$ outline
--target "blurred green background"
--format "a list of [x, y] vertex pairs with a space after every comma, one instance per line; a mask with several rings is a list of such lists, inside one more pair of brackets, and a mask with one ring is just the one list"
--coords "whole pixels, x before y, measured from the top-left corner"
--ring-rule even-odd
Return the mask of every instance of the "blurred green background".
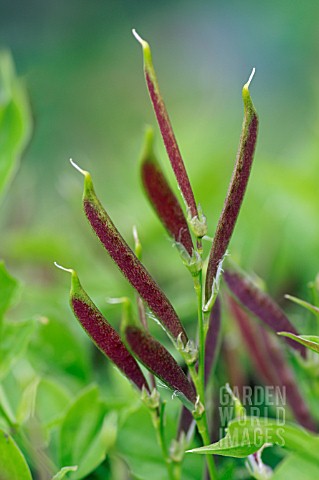
[[[209, 233], [213, 235], [233, 166], [242, 122], [241, 88], [254, 65], [257, 72], [250, 90], [260, 117], [260, 133], [252, 177], [230, 250], [245, 268], [252, 269], [265, 279], [275, 292], [285, 281], [298, 290], [317, 273], [319, 227], [318, 216], [318, 66], [318, 2], [276, 1], [261, 2], [251, 1], [156, 2], [83, 0], [18, 2], [1, 0], [0, 41], [3, 48], [11, 49], [18, 73], [23, 79], [30, 97], [34, 126], [33, 138], [22, 160], [21, 168], [1, 209], [1, 235], [0, 254], [28, 285], [30, 300], [33, 294], [43, 299], [48, 284], [66, 284], [66, 279], [51, 266], [54, 260], [77, 268], [89, 286], [104, 295], [117, 295], [127, 286], [91, 234], [81, 211], [82, 178], [68, 165], [69, 156], [92, 173], [97, 192], [121, 232], [131, 241], [131, 226], [137, 224], [144, 247], [144, 261], [167, 289], [182, 292], [189, 287], [184, 271], [162, 228], [145, 200], [139, 184], [138, 163], [145, 124], [156, 125], [144, 82], [140, 47], [131, 34], [132, 26], [151, 43], [155, 65], [161, 87], [196, 196], [208, 218]], [[157, 130], [157, 152], [175, 186], [167, 158]], [[183, 304], [183, 298], [174, 301]]]
[[[33, 121], [33, 136], [21, 160], [21, 165], [0, 206], [0, 255], [10, 272], [23, 282], [21, 301], [11, 315], [23, 319], [40, 315], [40, 332], [33, 342], [29, 360], [38, 374], [61, 377], [74, 394], [97, 376], [92, 366], [98, 355], [94, 349], [82, 349], [90, 343], [81, 332], [68, 307], [69, 278], [53, 266], [54, 261], [77, 270], [85, 288], [114, 324], [119, 321], [119, 307], [107, 305], [106, 298], [123, 295], [132, 291], [92, 234], [82, 211], [81, 202], [83, 179], [69, 164], [70, 157], [92, 174], [98, 196], [123, 235], [132, 246], [132, 224], [137, 226], [142, 243], [145, 264], [167, 293], [185, 323], [191, 328], [195, 314], [192, 283], [168, 237], [144, 197], [139, 180], [138, 164], [145, 124], [156, 125], [143, 77], [141, 49], [130, 32], [133, 27], [150, 42], [159, 82], [197, 199], [202, 205], [212, 237], [223, 204], [236, 155], [243, 114], [241, 89], [254, 66], [257, 71], [250, 90], [260, 118], [260, 129], [255, 160], [247, 194], [230, 247], [230, 253], [241, 266], [265, 279], [268, 289], [280, 299], [283, 292], [309, 298], [307, 285], [318, 273], [319, 239], [318, 136], [319, 84], [318, 58], [319, 50], [319, 3], [315, 0], [301, 2], [288, 0], [196, 1], [166, 1], [54, 0], [0, 1], [0, 48], [10, 51], [29, 98]], [[173, 186], [178, 190], [156, 126], [156, 151]], [[112, 373], [109, 378], [124, 398], [129, 388], [114, 380]], [[106, 369], [104, 361], [100, 373], [102, 379]], [[46, 329], [46, 317], [53, 320]], [[69, 384], [71, 376], [76, 385]], [[26, 378], [32, 377], [28, 369]]]

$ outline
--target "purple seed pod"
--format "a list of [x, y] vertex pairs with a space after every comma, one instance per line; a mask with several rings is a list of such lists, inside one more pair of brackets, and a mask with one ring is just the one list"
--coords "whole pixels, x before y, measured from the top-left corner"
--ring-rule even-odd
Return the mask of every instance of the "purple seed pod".
[[212, 294], [212, 286], [217, 273], [220, 262], [222, 261], [233, 233], [243, 200], [248, 182], [252, 165], [257, 137], [258, 125], [258, 117], [251, 99], [249, 91], [249, 86], [255, 71], [254, 68], [248, 81], [244, 86], [242, 92], [244, 107], [244, 117], [241, 137], [237, 154], [236, 162], [223, 209], [218, 222], [210, 254], [206, 279], [206, 303]]
[[83, 328], [95, 344], [119, 369], [125, 376], [141, 390], [144, 387], [149, 391], [147, 382], [141, 370], [136, 361], [123, 343], [119, 335], [107, 321], [86, 293], [83, 288], [75, 271], [70, 269], [65, 269], [56, 264], [54, 264], [58, 267], [71, 273], [71, 281], [70, 302], [73, 312]]
[[205, 351], [205, 384], [207, 384], [212, 369], [215, 362], [219, 347], [221, 328], [221, 307], [220, 302], [218, 297], [210, 313], [208, 330], [206, 338]]
[[141, 45], [143, 50], [145, 76], [148, 89], [158, 123], [168, 155], [180, 189], [184, 200], [192, 218], [198, 216], [197, 208], [194, 196], [182, 157], [177, 144], [169, 118], [165, 105], [160, 93], [155, 71], [153, 66], [151, 52], [149, 44], [138, 35], [134, 29], [133, 33], [135, 37]]
[[271, 385], [286, 389], [287, 401], [297, 421], [304, 427], [312, 431], [316, 431], [316, 427], [305, 402], [299, 390], [294, 374], [287, 361], [280, 347], [278, 340], [269, 334], [262, 325], [253, 323], [245, 311], [231, 298], [229, 298], [230, 309], [241, 331], [243, 339], [246, 344], [250, 355], [266, 385]]
[[233, 298], [229, 296], [228, 301], [230, 311], [238, 326], [241, 332], [243, 339], [260, 375], [261, 375], [265, 383], [272, 385], [274, 382], [274, 372], [269, 358], [266, 358], [263, 337], [257, 333], [257, 325], [255, 321], [253, 324], [247, 313], [243, 309]]
[[167, 351], [165, 347], [152, 337], [149, 333], [144, 331], [138, 327], [133, 325], [127, 325], [124, 330], [126, 340], [129, 348], [134, 355], [141, 363], [171, 389], [182, 393], [193, 406], [196, 401], [196, 392], [192, 384], [189, 380], [186, 375], [171, 354]]
[[124, 240], [116, 228], [95, 194], [91, 177], [89, 173], [80, 169], [73, 161], [72, 164], [85, 176], [83, 199], [84, 210], [88, 220], [97, 236], [121, 271], [152, 311], [167, 333], [176, 341], [180, 334], [182, 340], [186, 345], [187, 339], [187, 335], [173, 307], [163, 292]]
[[[249, 310], [275, 332], [285, 331], [296, 334], [298, 333], [285, 314], [273, 299], [268, 295], [260, 290], [247, 276], [237, 271], [224, 270], [224, 278], [228, 287], [236, 298], [241, 302], [241, 304]], [[305, 357], [305, 347], [295, 342], [290, 339], [286, 338], [286, 342]]]
[[163, 225], [176, 242], [184, 247], [191, 258], [193, 249], [193, 244], [189, 229], [188, 224], [180, 205], [174, 193], [170, 187], [165, 177], [161, 168], [154, 155], [153, 148], [153, 133], [152, 129], [148, 129], [146, 133], [145, 149], [142, 156], [141, 169], [141, 177], [144, 188], [149, 200], [156, 212]]
[[304, 400], [300, 391], [293, 371], [290, 367], [281, 349], [277, 338], [274, 338], [259, 325], [261, 329], [261, 334], [266, 333], [264, 337], [264, 344], [269, 358], [273, 364], [273, 368], [277, 378], [277, 384], [282, 387], [286, 387], [287, 401], [296, 419], [303, 427], [315, 432], [317, 432], [317, 428], [311, 415], [308, 407]]

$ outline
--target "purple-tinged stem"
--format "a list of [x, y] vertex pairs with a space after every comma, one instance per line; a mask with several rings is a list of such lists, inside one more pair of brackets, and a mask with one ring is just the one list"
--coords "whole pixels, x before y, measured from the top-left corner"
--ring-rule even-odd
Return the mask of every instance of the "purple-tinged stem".
[[[207, 385], [208, 381], [216, 359], [219, 347], [220, 339], [221, 315], [221, 307], [220, 302], [218, 297], [215, 302], [214, 306], [210, 313], [209, 322], [209, 326], [206, 338], [205, 357], [205, 385]], [[179, 422], [178, 435], [183, 431], [187, 434], [191, 425], [193, 421], [193, 418], [189, 411], [183, 406]]]
[[173, 307], [166, 296], [127, 244], [118, 231], [107, 213], [101, 204], [95, 193], [91, 177], [89, 173], [80, 169], [73, 162], [73, 165], [85, 176], [83, 199], [84, 210], [87, 218], [97, 236], [121, 271], [152, 311], [168, 334], [175, 340], [180, 336], [185, 345], [187, 341], [187, 335]]
[[144, 386], [149, 392], [148, 384], [142, 372], [134, 358], [123, 343], [119, 335], [107, 321], [86, 293], [83, 288], [75, 271], [73, 270], [63, 269], [71, 273], [71, 281], [70, 302], [73, 312], [83, 328], [98, 348], [123, 372], [125, 376], [141, 390]]
[[256, 144], [258, 127], [258, 117], [251, 99], [249, 91], [249, 86], [255, 70], [254, 69], [248, 81], [244, 86], [242, 92], [244, 107], [244, 117], [241, 136], [236, 162], [223, 209], [218, 222], [210, 254], [206, 279], [206, 303], [212, 295], [212, 287], [217, 274], [219, 265], [224, 256], [233, 233], [244, 197], [250, 174]]
[[[239, 300], [241, 304], [249, 310], [270, 328], [275, 332], [285, 331], [299, 335], [285, 314], [277, 304], [271, 297], [261, 290], [245, 275], [237, 271], [224, 270], [224, 278], [228, 287], [235, 297]], [[291, 339], [285, 338], [286, 342], [304, 357], [305, 357], [305, 348], [301, 345], [294, 342]]]
[[216, 360], [217, 354], [219, 349], [221, 324], [221, 307], [220, 303], [219, 298], [217, 298], [212, 309], [210, 313], [209, 321], [209, 325], [206, 338], [205, 357], [205, 385], [207, 384], [213, 367]]
[[183, 394], [194, 407], [196, 400], [196, 392], [192, 384], [189, 380], [186, 375], [171, 354], [167, 351], [165, 347], [152, 337], [149, 333], [144, 331], [138, 327], [129, 324], [125, 329], [125, 337], [129, 348], [134, 355], [138, 358], [141, 363], [170, 388]]
[[149, 128], [146, 133], [145, 148], [142, 156], [141, 169], [141, 177], [144, 188], [150, 202], [162, 223], [168, 232], [179, 245], [181, 243], [191, 258], [193, 249], [193, 244], [189, 229], [188, 224], [180, 205], [174, 193], [168, 183], [159, 164], [156, 159], [153, 150], [153, 131]]
[[194, 196], [181, 154], [174, 135], [173, 131], [165, 105], [160, 93], [155, 71], [153, 66], [151, 52], [149, 44], [138, 35], [134, 29], [133, 33], [135, 37], [141, 45], [143, 50], [144, 66], [145, 77], [148, 89], [155, 113], [163, 139], [173, 170], [183, 197], [192, 217], [197, 217], [198, 215], [197, 208]]

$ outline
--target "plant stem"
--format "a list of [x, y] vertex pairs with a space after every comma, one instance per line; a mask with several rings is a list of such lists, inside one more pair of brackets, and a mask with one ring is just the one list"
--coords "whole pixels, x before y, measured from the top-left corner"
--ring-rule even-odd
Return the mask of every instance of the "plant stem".
[[197, 297], [198, 324], [198, 342], [199, 346], [198, 371], [198, 392], [201, 401], [204, 406], [204, 387], [205, 371], [204, 373], [205, 365], [205, 329], [203, 320], [202, 301], [202, 270], [200, 270], [198, 276], [194, 280], [194, 285]]
[[[196, 419], [196, 411], [194, 417], [204, 445], [209, 445], [210, 442], [207, 419], [205, 408], [205, 345], [207, 330], [206, 326], [204, 323], [203, 310], [202, 269], [198, 272], [198, 276], [194, 278], [194, 287], [197, 295], [198, 317], [198, 373], [196, 370], [195, 366], [190, 367], [190, 373], [196, 389], [203, 410]], [[209, 473], [211, 480], [217, 479], [217, 472], [215, 466], [214, 460], [212, 455], [206, 455], [206, 460]]]
[[164, 417], [165, 403], [161, 403], [159, 407], [151, 412], [152, 416], [152, 420], [156, 431], [157, 439], [159, 445], [162, 451], [162, 455], [164, 459], [167, 468], [168, 476], [169, 480], [179, 480], [180, 476], [178, 474], [178, 469], [175, 469], [169, 454], [166, 442], [164, 430]]
[[[204, 400], [205, 402], [204, 394], [203, 396], [199, 393], [201, 390], [204, 391], [204, 385], [203, 388], [200, 384], [200, 378], [196, 370], [195, 365], [189, 368], [191, 377], [193, 381], [201, 402], [203, 410], [197, 418], [196, 413], [193, 415], [197, 425], [198, 431], [202, 439], [203, 445], [208, 445], [211, 443], [209, 435], [208, 425]], [[210, 477], [211, 480], [216, 480], [218, 477], [214, 461], [213, 455], [208, 455], [205, 456]]]

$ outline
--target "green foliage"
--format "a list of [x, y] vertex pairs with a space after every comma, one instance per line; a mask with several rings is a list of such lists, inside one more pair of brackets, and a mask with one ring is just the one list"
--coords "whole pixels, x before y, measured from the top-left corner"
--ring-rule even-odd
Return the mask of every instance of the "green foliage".
[[267, 418], [261, 418], [245, 417], [247, 418], [237, 419], [229, 423], [227, 429], [227, 435], [217, 443], [191, 450], [192, 453], [205, 454], [209, 453], [240, 458], [244, 458], [256, 452], [265, 444], [277, 444], [297, 453], [319, 465], [318, 458], [316, 453], [319, 447], [319, 437], [314, 435], [295, 425], [283, 424], [271, 420]]
[[319, 338], [318, 336], [310, 335], [296, 335], [286, 332], [279, 332], [279, 335], [290, 338], [303, 345], [309, 349], [316, 352], [317, 353], [319, 353]]
[[13, 177], [17, 169], [20, 156], [22, 152], [29, 140], [31, 132], [31, 117], [27, 97], [23, 86], [16, 76], [14, 66], [9, 52], [4, 51], [0, 51], [0, 199]]
[[17, 281], [7, 272], [3, 261], [0, 264], [0, 289], [1, 293], [0, 300], [0, 326], [3, 319], [4, 314], [9, 307], [15, 293], [17, 289]]
[[[31, 479], [28, 463], [35, 478], [110, 480], [128, 478], [161, 480], [167, 475], [148, 410], [138, 402], [136, 394], [101, 357], [72, 322], [63, 285], [59, 286], [51, 265], [53, 260], [76, 259], [104, 308], [106, 296], [129, 291], [101, 259], [98, 249], [89, 249], [76, 207], [66, 216], [66, 207], [80, 194], [71, 177], [60, 173], [67, 141], [71, 153], [90, 151], [90, 157], [104, 162], [101, 171], [105, 172], [105, 158], [117, 158], [122, 160], [110, 165], [108, 187], [104, 192], [108, 205], [128, 234], [132, 218], [120, 196], [117, 180], [120, 172], [122, 185], [132, 185], [125, 191], [125, 201], [135, 213], [134, 220], [149, 227], [141, 231], [146, 261], [174, 302], [188, 332], [192, 332], [195, 312], [190, 299], [191, 286], [185, 282], [163, 234], [136, 193], [132, 175], [138, 145], [136, 125], [141, 124], [141, 102], [136, 87], [133, 97], [134, 73], [130, 82], [124, 82], [124, 55], [115, 51], [121, 62], [112, 72], [125, 102], [125, 114], [123, 118], [124, 105], [110, 97], [101, 99], [106, 71], [96, 72], [91, 48], [76, 59], [76, 70], [69, 60], [69, 49], [65, 49], [67, 59], [57, 65], [44, 44], [43, 53], [36, 46], [36, 66], [28, 73], [39, 130], [27, 159], [20, 187], [13, 192], [12, 202], [3, 213], [8, 216], [1, 231], [1, 250], [26, 284], [23, 290], [1, 262], [0, 270], [0, 423], [7, 444], [0, 441], [0, 478], [11, 480]], [[316, 273], [317, 233], [317, 144], [308, 132], [299, 145], [285, 145], [285, 152], [259, 150], [262, 160], [255, 171], [246, 209], [230, 252], [267, 277], [274, 293], [292, 287], [297, 289]], [[185, 152], [192, 158], [196, 145], [196, 163], [192, 162], [195, 189], [200, 189], [205, 211], [210, 213], [222, 203], [228, 173], [226, 159], [231, 157], [231, 149], [220, 145], [226, 132], [224, 112], [231, 108], [205, 103], [200, 110], [201, 117], [198, 129], [185, 113], [174, 118], [185, 138]], [[23, 85], [17, 80], [9, 54], [0, 54], [0, 197], [7, 190], [19, 163], [19, 158], [30, 136], [30, 112]], [[279, 447], [267, 449], [267, 458], [274, 469], [273, 480], [292, 478], [307, 480], [319, 477], [319, 467], [314, 455], [318, 449], [317, 438], [294, 425], [284, 425], [287, 438], [285, 458], [276, 467]], [[250, 429], [240, 444], [227, 444], [238, 425], [237, 421], [229, 423], [226, 445], [222, 441], [215, 443], [214, 452], [220, 455], [218, 468], [220, 480], [246, 478], [242, 459], [257, 449], [270, 438], [264, 429], [258, 442], [253, 442], [256, 430]], [[319, 391], [318, 366], [315, 356], [302, 360], [291, 355], [289, 363], [302, 380], [299, 385], [304, 399], [316, 417]], [[230, 360], [224, 357], [210, 386], [215, 395], [232, 370], [238, 367], [244, 381], [263, 383], [241, 344]], [[187, 454], [184, 461], [183, 480], [199, 480], [204, 473], [201, 456]], [[176, 399], [167, 409], [166, 436], [170, 439], [175, 437], [178, 408]], [[225, 344], [236, 345], [238, 334], [228, 313], [224, 311]], [[309, 318], [291, 308], [292, 321], [307, 332], [315, 331]], [[294, 339], [318, 352], [318, 336], [302, 335]], [[69, 109], [68, 115], [48, 92], [51, 86]], [[98, 98], [98, 106], [90, 95], [83, 97], [83, 84], [90, 85]], [[187, 93], [191, 110], [198, 99], [196, 87]], [[119, 314], [116, 307], [108, 309], [112, 324], [118, 326]], [[287, 102], [298, 122], [302, 114], [294, 102]], [[318, 307], [298, 299], [298, 303], [318, 315]], [[94, 28], [106, 30], [103, 16], [99, 22], [94, 22]], [[76, 124], [78, 118], [90, 118], [82, 135], [83, 123]], [[41, 183], [46, 199], [38, 197], [37, 182]], [[100, 63], [105, 64], [105, 37], [102, 45]], [[220, 126], [213, 125], [211, 112], [212, 105]], [[186, 55], [189, 43], [180, 45], [182, 57]], [[277, 79], [285, 90], [288, 78]], [[199, 446], [199, 440], [196, 436], [189, 448]], [[287, 140], [291, 138], [291, 127], [280, 125], [289, 133]], [[90, 146], [83, 147], [84, 137], [89, 138]], [[17, 48], [22, 68], [25, 60]], [[68, 103], [71, 92], [76, 104]], [[263, 111], [263, 129], [268, 124]], [[136, 112], [131, 112], [129, 104], [136, 105]], [[176, 295], [177, 286], [182, 287], [180, 295]], [[58, 129], [66, 136], [62, 142]], [[22, 303], [16, 302], [22, 291]], [[96, 106], [104, 113], [95, 114]], [[100, 136], [105, 145], [95, 141]], [[13, 304], [15, 309], [5, 314]]]
[[11, 436], [0, 430], [0, 466], [1, 480], [32, 480], [31, 474], [28, 466], [21, 452]]
[[107, 408], [100, 398], [99, 390], [97, 386], [93, 386], [87, 388], [74, 402], [70, 407], [65, 417], [61, 426], [60, 437], [60, 464], [65, 465], [78, 465], [78, 470], [69, 477], [75, 480], [84, 478], [95, 469], [104, 460], [107, 453], [114, 444], [117, 432], [117, 422], [116, 415], [112, 413], [107, 414]]
[[319, 474], [319, 465], [313, 462], [306, 459], [301, 455], [293, 454], [284, 459], [281, 463], [276, 469], [273, 476], [272, 475], [272, 480], [286, 480], [292, 478], [298, 478], [298, 480], [308, 480], [318, 478]]

